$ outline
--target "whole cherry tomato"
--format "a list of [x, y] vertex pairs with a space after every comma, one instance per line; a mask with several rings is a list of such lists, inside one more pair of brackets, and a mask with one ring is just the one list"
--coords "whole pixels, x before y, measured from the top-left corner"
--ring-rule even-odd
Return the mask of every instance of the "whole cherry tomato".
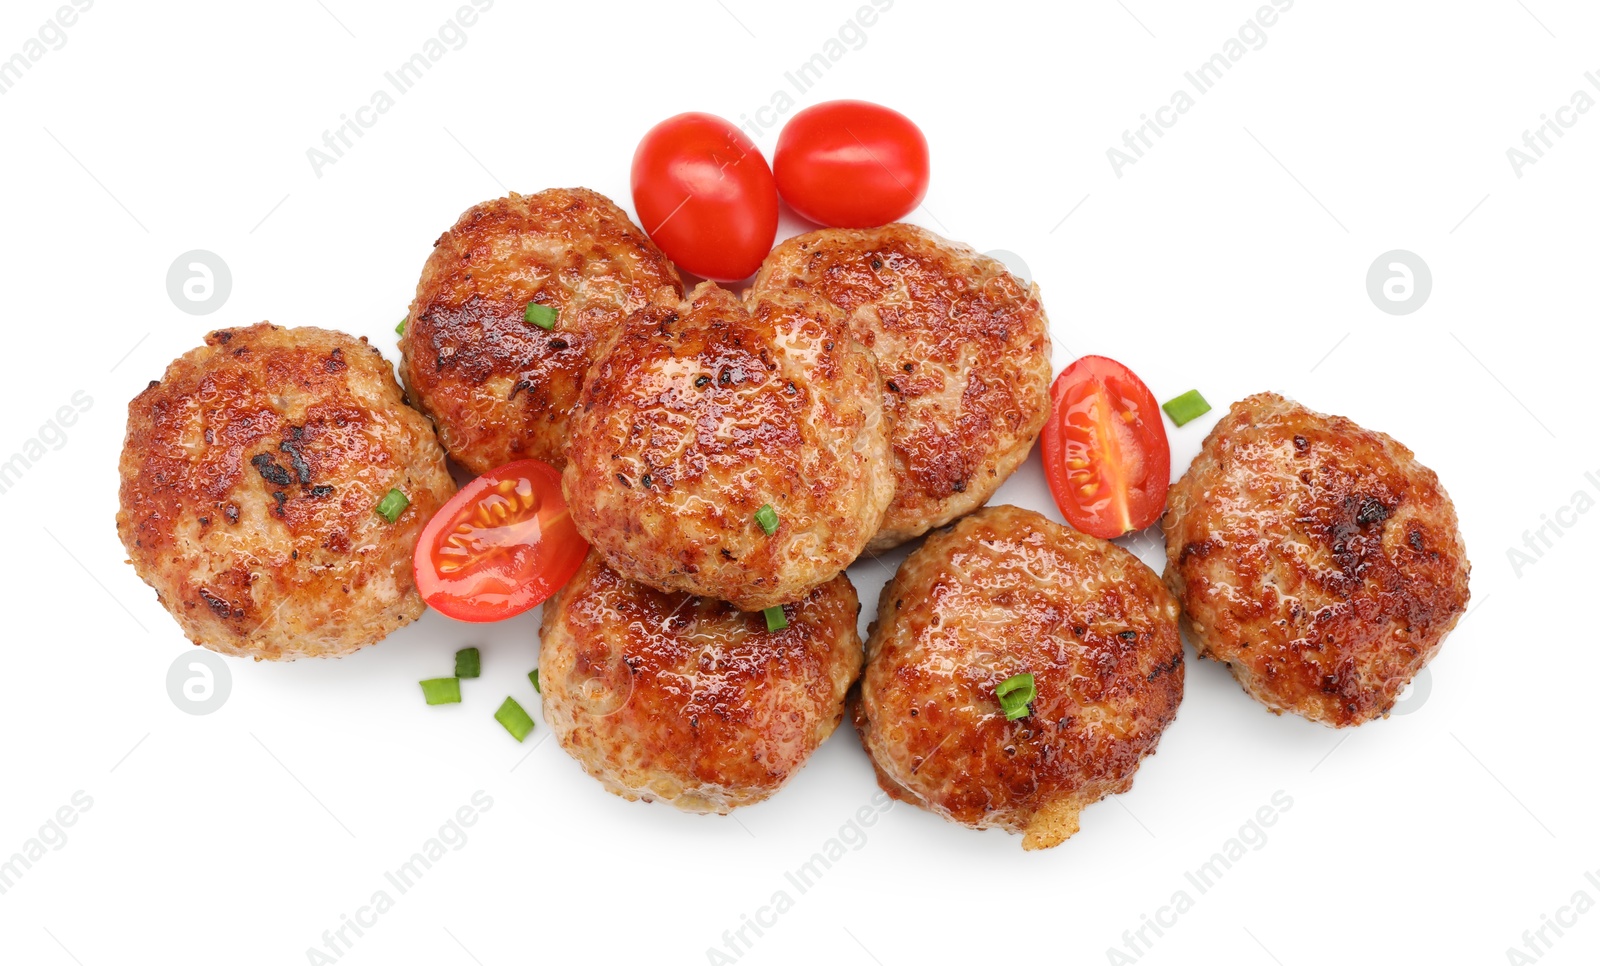
[[820, 103], [796, 114], [781, 131], [773, 160], [778, 192], [802, 216], [829, 227], [862, 228], [881, 226], [900, 219], [922, 202], [929, 184], [929, 155], [927, 142], [921, 131], [906, 116], [880, 105], [854, 99]]
[[657, 124], [642, 139], [632, 160], [631, 191], [641, 225], [664, 253], [689, 272], [715, 281], [735, 281], [753, 274], [772, 247], [778, 221], [778, 200], [773, 176], [764, 157], [747, 136], [725, 119], [702, 113], [683, 113]]

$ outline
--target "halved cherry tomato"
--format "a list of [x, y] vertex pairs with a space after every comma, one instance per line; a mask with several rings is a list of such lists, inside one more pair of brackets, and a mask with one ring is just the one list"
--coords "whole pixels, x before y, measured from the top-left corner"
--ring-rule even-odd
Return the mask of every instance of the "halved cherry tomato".
[[631, 191], [640, 222], [653, 241], [678, 265], [690, 272], [715, 281], [736, 281], [753, 274], [772, 247], [778, 220], [778, 200], [773, 177], [766, 161], [750, 139], [725, 119], [702, 113], [684, 113], [665, 120], [648, 131], [637, 147], [632, 163]]
[[927, 141], [915, 124], [902, 114], [880, 105], [858, 100], [839, 100], [821, 103], [798, 112], [782, 129], [774, 155], [774, 170], [779, 194], [802, 216], [826, 226], [849, 228], [877, 227], [900, 219], [921, 203], [929, 184], [929, 155]]
[[1068, 522], [1082, 532], [1107, 540], [1148, 526], [1158, 519], [1165, 505], [1170, 473], [1170, 451], [1159, 407], [1152, 393], [1132, 371], [1110, 358], [1090, 355], [1079, 359], [1059, 374], [1051, 389], [1052, 411], [1042, 434], [1042, 455], [1052, 496]]
[[571, 578], [590, 548], [576, 531], [561, 491], [559, 472], [542, 461], [530, 459], [510, 463], [483, 474], [466, 485], [429, 520], [413, 553], [417, 588], [429, 606], [449, 617], [468, 622], [498, 621], [519, 614], [545, 601]]

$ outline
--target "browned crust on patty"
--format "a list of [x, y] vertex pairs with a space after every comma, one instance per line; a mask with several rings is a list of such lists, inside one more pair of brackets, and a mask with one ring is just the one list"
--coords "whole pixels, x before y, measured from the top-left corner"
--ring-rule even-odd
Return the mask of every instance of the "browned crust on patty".
[[1415, 461], [1411, 451], [1385, 434], [1364, 429], [1347, 418], [1319, 414], [1273, 393], [1261, 393], [1235, 404], [1210, 433], [1194, 463], [1170, 491], [1163, 527], [1167, 542], [1166, 581], [1180, 599], [1199, 654], [1227, 663], [1245, 689], [1274, 712], [1289, 711], [1335, 727], [1354, 725], [1388, 714], [1400, 691], [1436, 652], [1467, 606], [1470, 568], [1453, 505], [1433, 472]]
[[663, 594], [619, 576], [592, 552], [563, 591], [544, 606], [540, 660], [544, 714], [565, 750], [610, 791], [630, 800], [663, 801], [690, 812], [724, 812], [769, 797], [793, 775], [841, 720], [845, 695], [861, 668], [861, 642], [856, 630], [859, 607], [852, 584], [841, 574], [785, 608], [789, 627], [770, 632], [762, 615], [738, 611], [726, 603], [680, 594]]
[[[871, 355], [852, 339], [842, 315], [827, 305], [746, 304], [713, 283], [703, 283], [681, 302], [667, 297], [633, 315], [600, 352], [583, 392], [563, 485], [577, 528], [615, 570], [667, 593], [678, 591], [730, 601], [742, 610], [758, 610], [800, 598], [853, 563], [876, 531], [892, 494], [887, 441]], [[779, 520], [775, 534], [765, 534], [755, 516], [763, 505], [772, 505]]]
[[895, 224], [870, 230], [826, 229], [788, 239], [768, 256], [745, 298], [752, 301], [780, 296], [819, 298], [847, 312], [856, 337], [874, 353], [881, 374], [885, 412], [889, 416], [897, 493], [869, 550], [883, 551], [981, 506], [1025, 459], [1048, 414], [1051, 369], [1048, 324], [1037, 285], [1024, 287], [1000, 262], [913, 225]]
[[[118, 530], [132, 563], [192, 641], [225, 654], [274, 659], [344, 654], [370, 643], [421, 615], [424, 608], [413, 581], [412, 550], [423, 525], [455, 490], [428, 420], [404, 404], [390, 366], [375, 347], [341, 333], [311, 328], [285, 329], [263, 323], [245, 328], [217, 330], [131, 401], [122, 458]], [[392, 487], [404, 492], [412, 502], [393, 524], [378, 515], [374, 507]]]
[[[681, 295], [682, 287], [676, 269], [620, 208], [598, 192], [576, 188], [548, 190], [529, 196], [514, 194], [472, 207], [439, 239], [425, 264], [401, 342], [403, 376], [411, 399], [433, 418], [448, 454], [472, 472], [480, 473], [516, 459], [535, 458], [562, 467], [570, 414], [597, 343], [663, 288]], [[530, 301], [558, 310], [554, 328], [548, 331], [525, 320]]]
[[[1077, 831], [1080, 810], [1105, 796], [1130, 789], [1136, 769], [1175, 716], [1185, 683], [1177, 604], [1154, 572], [1122, 548], [1055, 523], [1032, 511], [1010, 506], [987, 507], [932, 535], [910, 555], [880, 597], [854, 720], [886, 791], [966, 826], [1024, 832], [1024, 849], [1049, 848]], [[999, 683], [1020, 673], [1032, 673], [1038, 695], [1027, 718], [1007, 721], [995, 694]]]

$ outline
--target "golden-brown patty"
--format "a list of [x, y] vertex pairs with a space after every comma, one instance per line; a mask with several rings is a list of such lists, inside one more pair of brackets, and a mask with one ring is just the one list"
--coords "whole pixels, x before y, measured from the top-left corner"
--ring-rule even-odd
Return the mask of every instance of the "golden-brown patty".
[[[841, 313], [825, 305], [798, 306], [769, 301], [746, 304], [709, 281], [683, 301], [664, 299], [634, 315], [601, 351], [584, 387], [562, 485], [578, 530], [621, 574], [666, 592], [681, 591], [731, 602], [742, 610], [758, 610], [800, 598], [854, 562], [878, 527], [893, 492], [887, 438], [871, 355], [852, 339]], [[776, 515], [776, 532], [766, 533], [757, 514], [768, 504]]]
[[1000, 262], [913, 225], [897, 224], [870, 230], [826, 229], [788, 239], [768, 256], [745, 298], [752, 301], [783, 295], [821, 299], [846, 311], [857, 338], [875, 354], [882, 380], [884, 407], [890, 421], [897, 493], [869, 550], [885, 550], [980, 507], [1025, 459], [1048, 414], [1051, 369], [1048, 325], [1037, 285], [1024, 287]]
[[[594, 190], [556, 188], [527, 196], [514, 194], [470, 208], [437, 242], [425, 264], [401, 343], [403, 376], [411, 399], [433, 418], [448, 454], [472, 472], [480, 473], [516, 459], [535, 458], [562, 467], [570, 414], [596, 347], [631, 312], [645, 305], [660, 289], [683, 292], [676, 269], [620, 208]], [[526, 320], [527, 305], [535, 302], [558, 312], [550, 330]]]
[[861, 668], [861, 644], [857, 631], [858, 599], [843, 573], [786, 608], [788, 628], [769, 632], [763, 615], [741, 612], [724, 603], [680, 594], [663, 594], [619, 576], [592, 552], [565, 588], [545, 605], [541, 630], [540, 675], [544, 714], [564, 749], [609, 790], [629, 800], [664, 801], [686, 811], [723, 813], [768, 797], [790, 778], [842, 719], [844, 696]]
[[[998, 505], [978, 511], [932, 536], [908, 557], [881, 595], [854, 720], [886, 791], [960, 824], [1024, 833], [1024, 849], [1052, 848], [1077, 831], [1080, 810], [1108, 795], [1129, 790], [1138, 766], [1176, 715], [1184, 684], [1183, 652], [1177, 626], [1178, 606], [1154, 572], [1117, 545], [1063, 527], [1030, 510]], [[997, 696], [998, 685], [1019, 674], [1032, 674], [1036, 695], [1028, 716], [1008, 721]]]
[[[312, 328], [286, 329], [264, 324], [213, 332], [132, 400], [122, 457], [118, 529], [132, 564], [193, 642], [225, 654], [271, 659], [342, 655], [379, 640], [424, 612], [413, 578], [412, 551], [421, 528], [455, 490], [429, 421], [404, 404], [391, 367], [376, 348], [342, 333]], [[392, 524], [374, 510], [390, 489], [398, 489], [411, 500]]]
[[1163, 525], [1167, 548], [1166, 580], [1180, 601], [1199, 655], [1225, 662], [1246, 690], [1274, 712], [1289, 711], [1331, 726], [1356, 725], [1388, 713], [1399, 693], [1436, 651], [1467, 606], [1469, 567], [1453, 505], [1433, 472], [1415, 461], [1411, 451], [1386, 435], [1364, 429], [1346, 418], [1321, 415], [1273, 393], [1260, 393], [1235, 404], [1211, 432], [1194, 462], [1170, 491]]

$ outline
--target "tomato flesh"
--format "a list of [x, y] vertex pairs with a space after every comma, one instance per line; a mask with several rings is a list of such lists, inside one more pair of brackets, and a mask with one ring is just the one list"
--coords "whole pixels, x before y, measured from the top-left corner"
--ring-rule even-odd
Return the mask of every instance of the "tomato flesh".
[[1170, 451], [1160, 410], [1152, 393], [1130, 369], [1107, 357], [1085, 355], [1062, 372], [1051, 387], [1052, 411], [1042, 435], [1041, 451], [1052, 496], [1068, 522], [1082, 532], [1107, 540], [1151, 525], [1162, 515], [1170, 476]]
[[773, 167], [779, 195], [803, 217], [828, 227], [874, 228], [898, 220], [920, 205], [929, 184], [929, 155], [927, 141], [919, 128], [904, 115], [880, 105], [854, 99], [820, 103], [799, 112], [783, 127], [774, 155]]
[[572, 577], [589, 549], [577, 531], [561, 492], [559, 473], [547, 463], [530, 459], [510, 463], [483, 474], [466, 485], [430, 519], [419, 540], [413, 558], [416, 586], [430, 607], [449, 617], [470, 623], [503, 620], [541, 604]]
[[754, 273], [773, 246], [778, 220], [778, 197], [771, 169], [752, 141], [728, 121], [710, 114], [684, 113], [661, 122], [647, 132], [636, 149], [631, 168], [631, 191], [640, 224], [666, 255], [688, 272], [716, 281], [738, 281]]

